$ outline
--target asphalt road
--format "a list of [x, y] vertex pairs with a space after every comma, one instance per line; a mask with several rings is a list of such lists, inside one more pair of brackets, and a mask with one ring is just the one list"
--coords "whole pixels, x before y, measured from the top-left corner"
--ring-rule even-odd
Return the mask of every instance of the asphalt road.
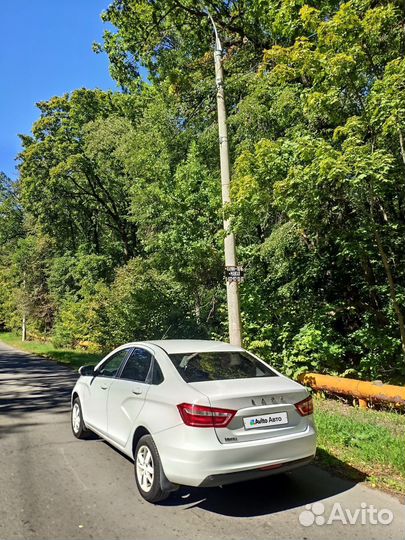
[[[405, 539], [405, 502], [378, 491], [334, 477], [313, 465], [287, 474], [224, 488], [203, 489], [183, 488], [163, 504], [154, 506], [143, 501], [137, 492], [133, 475], [133, 465], [129, 460], [102, 440], [78, 441], [72, 436], [69, 420], [69, 396], [77, 375], [70, 370], [45, 360], [20, 352], [0, 343], [0, 539], [136, 539], [207, 538], [286, 539], [401, 539]], [[355, 525], [341, 523], [347, 518], [346, 511], [363, 510], [372, 504], [377, 510], [387, 509], [393, 513], [392, 523], [386, 525], [369, 523], [368, 517], [361, 524], [361, 514]], [[305, 526], [298, 520], [308, 523], [314, 519], [314, 513], [302, 514], [306, 505], [322, 502], [325, 511], [318, 516], [318, 523]], [[335, 520], [329, 524], [322, 522], [329, 519], [335, 503], [340, 503], [343, 515], [335, 510]], [[318, 504], [312, 508], [321, 513], [323, 506]], [[385, 513], [382, 519], [389, 519], [389, 514]]]

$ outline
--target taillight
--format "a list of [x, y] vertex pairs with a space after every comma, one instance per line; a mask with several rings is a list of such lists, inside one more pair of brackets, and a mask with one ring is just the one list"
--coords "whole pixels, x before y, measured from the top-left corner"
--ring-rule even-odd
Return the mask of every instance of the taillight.
[[295, 404], [295, 406], [298, 412], [301, 416], [306, 416], [312, 414], [314, 409], [313, 408], [313, 401], [311, 395], [303, 400]]
[[189, 426], [198, 427], [226, 427], [230, 422], [237, 411], [233, 410], [196, 405], [185, 403], [181, 404], [177, 405], [179, 412], [184, 423]]

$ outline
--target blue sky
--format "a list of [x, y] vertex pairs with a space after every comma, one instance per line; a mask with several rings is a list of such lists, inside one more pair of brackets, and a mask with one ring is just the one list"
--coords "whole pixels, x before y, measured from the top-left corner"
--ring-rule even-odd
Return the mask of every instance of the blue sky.
[[17, 176], [14, 159], [20, 148], [18, 133], [28, 133], [38, 114], [35, 103], [80, 87], [110, 89], [117, 89], [115, 82], [109, 77], [108, 59], [105, 54], [96, 55], [92, 50], [92, 42], [101, 40], [103, 31], [106, 26], [100, 19], [100, 13], [109, 5], [109, 0], [4, 0], [1, 7], [1, 30], [2, 42], [0, 56], [0, 169], [13, 179]]

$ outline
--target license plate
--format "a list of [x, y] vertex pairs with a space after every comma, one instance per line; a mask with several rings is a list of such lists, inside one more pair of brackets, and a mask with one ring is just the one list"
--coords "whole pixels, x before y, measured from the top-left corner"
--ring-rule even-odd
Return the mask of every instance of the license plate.
[[288, 417], [287, 412], [278, 412], [280, 413], [275, 413], [257, 416], [247, 417], [243, 419], [245, 429], [252, 429], [264, 427], [270, 427], [289, 423], [288, 422]]

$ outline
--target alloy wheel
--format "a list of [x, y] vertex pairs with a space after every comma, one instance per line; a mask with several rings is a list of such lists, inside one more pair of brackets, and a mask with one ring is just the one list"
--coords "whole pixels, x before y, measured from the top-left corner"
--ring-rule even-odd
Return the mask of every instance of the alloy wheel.
[[139, 484], [144, 492], [149, 492], [153, 486], [154, 476], [154, 464], [152, 454], [150, 450], [147, 445], [142, 445], [139, 449], [137, 454], [136, 465], [136, 471], [137, 477]]
[[79, 433], [81, 419], [80, 408], [78, 403], [75, 403], [73, 407], [72, 414], [72, 426], [75, 433]]

